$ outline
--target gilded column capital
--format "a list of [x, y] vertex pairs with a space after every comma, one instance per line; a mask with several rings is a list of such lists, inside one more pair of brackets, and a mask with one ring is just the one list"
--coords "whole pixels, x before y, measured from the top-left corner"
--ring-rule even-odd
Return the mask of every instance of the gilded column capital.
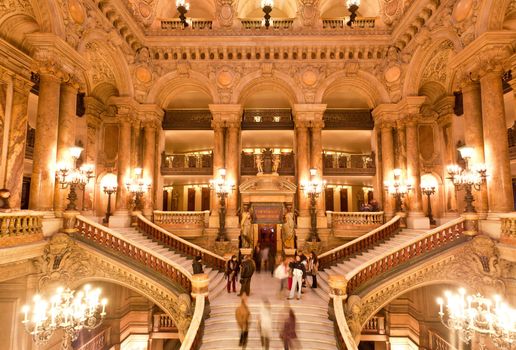
[[439, 117], [448, 115], [452, 115], [455, 114], [455, 96], [445, 96], [439, 100], [435, 103], [434, 104], [434, 108], [437, 113], [438, 113]]
[[214, 122], [223, 122], [224, 124], [232, 122], [236, 122], [241, 123], [243, 112], [243, 106], [240, 104], [210, 104], [209, 107]]
[[393, 121], [387, 120], [383, 120], [378, 123], [380, 130], [383, 132], [387, 130], [390, 130], [396, 126], [396, 123]]
[[315, 120], [310, 122], [311, 128], [314, 130], [319, 130], [323, 129], [325, 125], [324, 120]]
[[239, 121], [227, 121], [226, 120], [225, 125], [228, 129], [240, 129], [241, 127], [241, 122]]
[[411, 115], [415, 114], [419, 114], [422, 106], [425, 102], [427, 98], [426, 96], [405, 96], [398, 104], [398, 109], [401, 113], [405, 113]]
[[421, 119], [419, 114], [409, 114], [404, 118], [406, 126], [409, 127], [416, 127]]
[[294, 104], [293, 109], [294, 121], [296, 125], [301, 122], [307, 122], [309, 123], [308, 127], [311, 127], [313, 123], [319, 122], [323, 122], [324, 112], [326, 111], [327, 105], [325, 104]]
[[381, 124], [388, 121], [392, 121], [396, 119], [397, 115], [399, 114], [398, 110], [398, 106], [395, 104], [380, 104], [373, 109], [372, 114], [375, 124]]

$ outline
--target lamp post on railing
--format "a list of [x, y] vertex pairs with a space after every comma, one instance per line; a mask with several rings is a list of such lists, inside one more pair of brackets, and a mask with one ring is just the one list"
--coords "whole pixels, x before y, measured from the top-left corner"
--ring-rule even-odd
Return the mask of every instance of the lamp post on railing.
[[179, 18], [184, 28], [188, 27], [189, 25], [185, 15], [189, 11], [190, 7], [190, 4], [184, 0], [176, 0], [176, 5], [177, 11], [180, 13]]
[[385, 190], [391, 195], [392, 195], [395, 200], [395, 213], [403, 213], [403, 199], [408, 192], [412, 190], [412, 183], [408, 180], [401, 178], [402, 173], [401, 169], [398, 168], [393, 170], [393, 181], [384, 181]]
[[347, 0], [347, 4], [348, 10], [350, 13], [350, 19], [347, 23], [347, 24], [350, 28], [356, 20], [357, 15], [356, 12], [358, 11], [360, 4], [360, 0]]
[[431, 205], [431, 198], [430, 198], [435, 192], [436, 187], [435, 184], [430, 182], [431, 181], [421, 182], [421, 192], [427, 196], [428, 207], [428, 211], [427, 216], [429, 219], [430, 225], [435, 225], [436, 221], [433, 217]]
[[[500, 296], [496, 295], [492, 299], [484, 297], [479, 294], [473, 295], [466, 295], [466, 289], [460, 288], [457, 294], [445, 291], [446, 304], [443, 298], [436, 298], [440, 309], [438, 314], [443, 325], [452, 331], [457, 332], [460, 339], [465, 343], [469, 343], [476, 334], [481, 336], [488, 335], [498, 349], [510, 349], [516, 340], [516, 310], [512, 308], [507, 304], [503, 302]], [[482, 336], [480, 340], [480, 349], [484, 347]], [[445, 314], [444, 305], [446, 309], [447, 318], [445, 318]]]
[[[23, 323], [27, 332], [30, 333], [36, 345], [41, 345], [47, 343], [57, 329], [63, 329], [63, 337], [61, 345], [61, 350], [72, 350], [72, 341], [76, 340], [81, 330], [84, 329], [92, 330], [99, 326], [102, 322], [106, 315], [105, 308], [107, 304], [107, 299], [100, 299], [101, 292], [100, 288], [93, 289], [87, 283], [82, 291], [76, 292], [69, 289], [58, 288], [56, 293], [49, 301], [45, 300], [39, 295], [33, 296], [33, 305], [32, 309], [27, 305], [23, 306], [22, 311], [24, 315]], [[32, 317], [29, 318], [29, 311], [32, 311]]]
[[131, 193], [134, 198], [133, 203], [134, 204], [133, 211], [141, 211], [143, 208], [143, 203], [142, 199], [143, 195], [149, 191], [151, 187], [151, 182], [142, 178], [142, 168], [135, 168], [133, 172], [135, 176], [125, 183], [127, 190]]
[[447, 170], [450, 179], [453, 183], [457, 191], [464, 189], [466, 193], [464, 199], [466, 204], [465, 209], [465, 213], [476, 213], [476, 210], [473, 204], [474, 199], [473, 196], [473, 190], [480, 191], [482, 185], [485, 181], [487, 176], [486, 173], [487, 170], [485, 164], [470, 164], [470, 160], [474, 153], [474, 148], [463, 146], [458, 149], [462, 157], [465, 161], [465, 169], [456, 164], [448, 165]]
[[118, 183], [117, 181], [117, 177], [116, 175], [112, 173], [107, 173], [103, 178], [101, 184], [101, 186], [103, 190], [108, 196], [106, 215], [104, 219], [103, 220], [104, 223], [108, 224], [109, 222], [109, 218], [111, 215], [111, 195], [117, 192]]
[[69, 202], [66, 208], [67, 211], [76, 211], [77, 209], [76, 202], [78, 198], [77, 193], [77, 189], [84, 190], [86, 185], [94, 176], [94, 166], [90, 164], [83, 164], [79, 169], [75, 166], [83, 150], [83, 148], [75, 146], [70, 148], [69, 151], [73, 161], [72, 167], [65, 163], [58, 164], [58, 168], [56, 176], [62, 189], [71, 188], [67, 197]]
[[261, 6], [264, 13], [264, 19], [263, 24], [267, 30], [273, 22], [270, 14], [271, 13], [274, 5], [274, 1], [272, 0], [262, 0], [261, 2]]
[[317, 169], [312, 168], [310, 171], [310, 181], [305, 181], [301, 183], [301, 188], [310, 199], [310, 221], [311, 223], [308, 241], [321, 241], [318, 235], [317, 224], [317, 219], [316, 200], [324, 190], [326, 186], [326, 181], [317, 178]]
[[219, 177], [215, 179], [210, 180], [210, 188], [214, 190], [216, 194], [219, 199], [219, 228], [218, 232], [217, 241], [228, 241], [226, 228], [225, 227], [226, 205], [226, 200], [228, 196], [234, 189], [234, 184], [226, 179], [226, 168], [219, 168]]

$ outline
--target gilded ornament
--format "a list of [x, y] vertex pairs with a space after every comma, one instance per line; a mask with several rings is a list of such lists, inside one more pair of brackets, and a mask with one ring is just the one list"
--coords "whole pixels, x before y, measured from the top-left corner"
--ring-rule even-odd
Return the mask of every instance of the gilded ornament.
[[150, 6], [143, 2], [141, 2], [138, 7], [139, 12], [141, 16], [145, 18], [149, 17], [152, 13], [152, 10]]
[[234, 77], [232, 72], [227, 69], [223, 69], [223, 70], [219, 72], [217, 76], [217, 80], [218, 84], [224, 87], [227, 87], [231, 85]]
[[302, 80], [304, 84], [308, 86], [312, 86], [316, 84], [318, 79], [318, 74], [312, 70], [310, 69], [309, 69], [302, 73]]
[[400, 67], [396, 65], [389, 68], [384, 72], [384, 76], [385, 80], [389, 83], [393, 83], [397, 81], [398, 81], [401, 76], [401, 71]]
[[83, 24], [85, 20], [85, 13], [84, 9], [81, 4], [78, 0], [68, 0], [68, 8], [70, 16], [76, 24]]
[[141, 83], [148, 83], [152, 81], [152, 73], [148, 68], [143, 66], [140, 66], [135, 69], [135, 76], [137, 80]]
[[472, 10], [474, 6], [475, 0], [461, 0], [456, 3], [452, 13], [452, 18], [457, 22], [461, 22], [463, 21], [470, 16]]

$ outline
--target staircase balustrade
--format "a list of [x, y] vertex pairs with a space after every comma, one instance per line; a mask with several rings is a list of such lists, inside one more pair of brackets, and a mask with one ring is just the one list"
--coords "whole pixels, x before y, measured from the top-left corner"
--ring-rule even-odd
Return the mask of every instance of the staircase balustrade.
[[111, 328], [109, 327], [102, 330], [86, 343], [78, 348], [76, 349], [79, 350], [97, 350], [106, 349], [110, 344], [110, 336]]
[[347, 282], [347, 295], [352, 295], [383, 273], [390, 271], [411, 260], [444, 248], [450, 244], [459, 241], [465, 237], [463, 234], [464, 228], [464, 218], [458, 218], [421, 236], [411, 240], [402, 246], [357, 267], [346, 275]]
[[327, 211], [328, 214], [331, 215], [331, 222], [330, 220], [331, 227], [335, 229], [342, 228], [354, 227], [354, 228], [362, 226], [368, 227], [375, 226], [379, 226], [383, 225], [384, 221], [384, 212], [339, 212]]
[[516, 244], [516, 213], [509, 213], [507, 214], [502, 214], [500, 219], [501, 221], [501, 229], [500, 242], [510, 244]]
[[42, 226], [43, 214], [27, 211], [21, 211], [23, 212], [0, 213], [0, 247], [8, 247], [32, 242], [43, 239], [43, 233]]
[[135, 242], [130, 242], [119, 233], [96, 223], [82, 216], [77, 216], [75, 226], [77, 230], [76, 234], [80, 239], [99, 247], [107, 250], [115, 255], [122, 255], [129, 258], [135, 262], [141, 264], [176, 283], [189, 293], [192, 289], [191, 274], [181, 266], [165, 260], [160, 254], [149, 249]]
[[385, 334], [385, 318], [381, 316], [375, 316], [368, 320], [368, 321], [365, 325], [362, 330], [362, 333], [373, 334]]
[[148, 237], [156, 241], [165, 246], [170, 248], [179, 253], [192, 257], [201, 256], [203, 262], [208, 266], [217, 270], [222, 271], [225, 269], [226, 262], [224, 258], [205, 249], [200, 247], [177, 236], [155, 224], [151, 222], [142, 215], [137, 215], [137, 221], [138, 229]]
[[436, 332], [432, 330], [429, 330], [428, 335], [429, 333], [429, 349], [432, 350], [458, 350], [452, 344], [447, 341]]
[[204, 211], [154, 211], [154, 223], [161, 225], [165, 225], [180, 228], [204, 228], [208, 227], [209, 219], [209, 210]]
[[400, 219], [397, 215], [387, 223], [364, 235], [352, 241], [340, 246], [320, 255], [319, 258], [320, 268], [325, 269], [347, 258], [352, 257], [369, 249], [392, 237], [398, 233], [400, 229]]
[[203, 330], [204, 326], [204, 321], [205, 299], [203, 296], [197, 296], [195, 299], [195, 307], [190, 326], [185, 336], [181, 345], [180, 350], [195, 350], [199, 349], [202, 343]]

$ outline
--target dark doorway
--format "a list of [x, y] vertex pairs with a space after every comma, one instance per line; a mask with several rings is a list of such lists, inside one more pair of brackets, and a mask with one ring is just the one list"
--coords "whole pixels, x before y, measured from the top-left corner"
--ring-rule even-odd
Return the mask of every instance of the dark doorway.
[[275, 264], [276, 257], [277, 253], [276, 249], [277, 241], [276, 225], [272, 224], [258, 224], [258, 245], [260, 248], [260, 260], [261, 266], [263, 270], [271, 270]]
[[348, 204], [348, 189], [346, 188], [342, 188], [340, 191], [340, 211], [343, 212], [347, 212], [349, 211]]
[[162, 201], [163, 207], [163, 211], [167, 211], [169, 210], [168, 205], [169, 192], [167, 190], [163, 190], [163, 203]]
[[328, 211], [334, 211], [334, 195], [333, 188], [326, 188], [325, 191], [325, 210]]
[[188, 188], [187, 206], [187, 210], [190, 211], [195, 211], [195, 195], [196, 193], [195, 188]]
[[201, 200], [201, 211], [210, 210], [210, 189], [207, 187], [202, 187]]
[[30, 192], [31, 178], [29, 177], [23, 177], [22, 189], [21, 198], [21, 209], [28, 209], [29, 207], [29, 196]]

